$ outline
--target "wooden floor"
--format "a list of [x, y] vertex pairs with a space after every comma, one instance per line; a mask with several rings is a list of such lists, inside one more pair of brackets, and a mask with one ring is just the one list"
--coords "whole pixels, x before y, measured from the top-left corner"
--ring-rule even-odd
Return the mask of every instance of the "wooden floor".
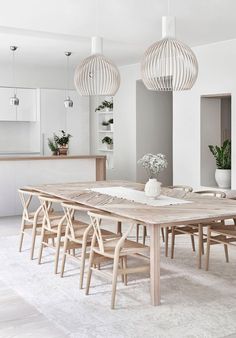
[[[55, 327], [55, 324], [50, 321], [34, 307], [28, 303], [19, 295], [2, 282], [0, 276], [0, 337], [3, 338], [53, 338], [60, 338], [69, 337], [59, 328]], [[18, 222], [16, 222], [17, 218], [11, 218], [0, 218], [0, 236], [9, 236], [18, 234], [19, 229]]]

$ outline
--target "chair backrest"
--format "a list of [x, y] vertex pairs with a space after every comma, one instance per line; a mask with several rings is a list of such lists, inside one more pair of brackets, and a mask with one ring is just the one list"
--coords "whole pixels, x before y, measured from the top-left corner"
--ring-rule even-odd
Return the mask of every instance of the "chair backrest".
[[[35, 196], [39, 197], [39, 193], [29, 189], [21, 188], [23, 189], [18, 189], [18, 191], [21, 202], [23, 209], [22, 215], [25, 220], [29, 221], [30, 219], [29, 212], [30, 212], [29, 210], [32, 200], [33, 197]], [[39, 205], [39, 208], [35, 208], [37, 209], [34, 211], [39, 213], [42, 209]], [[40, 207], [40, 211], [39, 209]]]
[[[67, 224], [68, 230], [67, 228], [68, 233], [67, 234], [71, 236], [74, 239], [76, 239], [75, 235], [74, 224], [73, 220], [76, 212], [84, 212], [88, 213], [88, 211], [94, 211], [94, 209], [81, 205], [77, 203], [64, 202], [61, 204], [64, 211], [66, 218]], [[89, 231], [92, 227], [92, 225], [90, 225], [90, 227]]]
[[93, 212], [89, 211], [88, 214], [90, 217], [91, 223], [93, 227], [94, 233], [94, 237], [95, 235], [98, 245], [99, 249], [102, 255], [104, 252], [104, 243], [112, 240], [117, 236], [116, 234], [107, 238], [103, 236], [102, 237], [101, 224], [103, 220], [108, 221], [112, 221], [119, 222], [127, 224], [130, 224], [127, 231], [123, 233], [119, 240], [117, 244], [117, 248], [120, 249], [125, 240], [129, 234], [132, 230], [133, 227], [136, 223], [132, 220], [124, 218], [117, 217], [113, 215], [106, 213]]
[[[61, 204], [63, 201], [62, 199], [55, 197], [50, 197], [46, 195], [40, 195], [38, 196], [41, 204], [44, 215], [43, 223], [47, 225], [47, 228], [52, 229], [52, 219], [53, 213], [51, 213], [53, 203], [57, 204], [61, 206]], [[61, 218], [61, 219], [59, 222], [60, 224], [64, 222], [65, 218], [65, 216]]]
[[194, 192], [202, 195], [204, 195], [214, 197], [222, 198], [226, 198], [226, 193], [222, 191], [216, 190], [206, 190], [204, 191], [198, 191]]
[[181, 190], [187, 192], [192, 192], [193, 190], [193, 188], [189, 186], [183, 185], [172, 185], [174, 186], [170, 186], [167, 188]]

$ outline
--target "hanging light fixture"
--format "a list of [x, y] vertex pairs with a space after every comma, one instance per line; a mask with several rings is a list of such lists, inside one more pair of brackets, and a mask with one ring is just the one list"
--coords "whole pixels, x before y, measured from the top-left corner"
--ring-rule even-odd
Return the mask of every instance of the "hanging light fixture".
[[65, 54], [67, 58], [67, 65], [66, 74], [67, 72], [66, 79], [66, 84], [65, 97], [66, 97], [64, 101], [64, 104], [65, 108], [69, 108], [73, 107], [73, 102], [68, 94], [69, 88], [69, 58], [72, 53], [70, 52], [65, 52]]
[[162, 19], [162, 40], [159, 41], [150, 46], [145, 53], [141, 62], [141, 77], [147, 89], [157, 91], [179, 91], [191, 89], [197, 79], [198, 71], [198, 64], [197, 59], [190, 47], [179, 41], [175, 37], [175, 18], [171, 16], [164, 16]]
[[83, 60], [77, 67], [75, 71], [74, 80], [76, 88], [80, 95], [95, 95], [114, 96], [119, 88], [120, 84], [120, 76], [118, 68], [109, 60], [103, 55], [103, 41], [101, 37], [95, 36], [97, 37], [92, 37], [92, 55]]
[[10, 50], [12, 51], [12, 75], [14, 88], [13, 97], [10, 97], [10, 105], [17, 106], [19, 105], [19, 98], [17, 96], [17, 92], [16, 94], [17, 90], [15, 84], [15, 51], [16, 51], [18, 47], [16, 46], [10, 46]]

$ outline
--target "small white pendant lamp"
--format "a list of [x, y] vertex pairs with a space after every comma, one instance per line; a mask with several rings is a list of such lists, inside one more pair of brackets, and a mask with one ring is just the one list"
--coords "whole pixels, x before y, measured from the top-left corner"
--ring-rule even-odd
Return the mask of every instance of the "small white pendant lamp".
[[114, 96], [118, 90], [120, 85], [120, 76], [118, 68], [108, 59], [103, 55], [103, 41], [101, 37], [95, 36], [97, 37], [92, 37], [92, 55], [83, 60], [77, 67], [75, 71], [74, 80], [75, 86], [80, 95], [85, 96], [93, 96], [97, 95], [108, 96]]
[[197, 79], [198, 71], [198, 64], [197, 59], [190, 47], [179, 41], [175, 37], [175, 18], [171, 16], [164, 16], [162, 19], [162, 40], [155, 43], [148, 48], [143, 57], [141, 63], [141, 77], [147, 89], [157, 91], [179, 91], [191, 89]]
[[10, 50], [12, 51], [12, 76], [13, 80], [14, 92], [13, 97], [10, 97], [10, 105], [17, 106], [19, 105], [19, 98], [17, 96], [17, 90], [15, 86], [15, 51], [16, 51], [18, 47], [16, 46], [10, 46]]
[[66, 73], [67, 71], [66, 80], [66, 84], [65, 97], [66, 97], [64, 101], [64, 104], [65, 108], [69, 108], [73, 107], [73, 102], [68, 94], [69, 88], [69, 58], [72, 53], [70, 52], [65, 52], [65, 54], [67, 58], [67, 66]]

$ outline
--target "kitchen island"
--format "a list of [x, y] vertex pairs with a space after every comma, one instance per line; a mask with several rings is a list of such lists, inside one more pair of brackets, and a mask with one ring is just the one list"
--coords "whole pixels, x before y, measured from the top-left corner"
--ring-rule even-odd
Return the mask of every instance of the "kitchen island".
[[94, 155], [72, 156], [24, 156], [0, 156], [0, 216], [9, 216], [21, 214], [22, 208], [18, 194], [17, 189], [23, 186], [50, 183], [79, 182], [106, 180], [106, 156]]

